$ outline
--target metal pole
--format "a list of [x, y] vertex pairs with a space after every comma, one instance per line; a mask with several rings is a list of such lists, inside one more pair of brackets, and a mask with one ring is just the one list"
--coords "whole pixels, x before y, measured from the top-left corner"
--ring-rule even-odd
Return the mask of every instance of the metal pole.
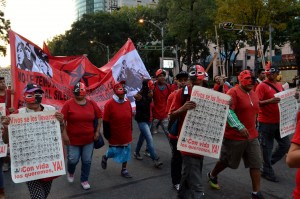
[[109, 46], [107, 44], [106, 48], [107, 46], [107, 62], [109, 62]]
[[162, 63], [161, 68], [163, 68], [164, 53], [164, 29], [165, 28], [161, 27], [161, 35], [162, 39], [161, 43], [162, 47]]
[[269, 25], [269, 60], [272, 65], [272, 28], [270, 23]]

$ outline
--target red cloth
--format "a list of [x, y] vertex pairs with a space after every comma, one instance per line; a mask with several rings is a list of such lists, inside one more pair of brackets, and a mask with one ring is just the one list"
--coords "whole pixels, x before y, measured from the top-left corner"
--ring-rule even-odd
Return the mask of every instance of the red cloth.
[[[223, 88], [223, 91], [222, 92], [226, 94], [229, 89], [230, 89], [228, 85], [224, 83], [223, 86], [222, 84]], [[220, 84], [215, 83], [214, 87], [212, 88], [216, 91], [219, 91], [219, 89], [221, 86]]]
[[[258, 118], [257, 118], [259, 122], [268, 123], [274, 124], [279, 123], [280, 119], [278, 104], [267, 104], [259, 107], [259, 111]], [[260, 83], [257, 87], [255, 92], [256, 92], [260, 101], [262, 101], [270, 99], [274, 97], [274, 94], [276, 94], [276, 92], [273, 88], [268, 85], [264, 83]], [[268, 80], [263, 81], [266, 82], [267, 82], [275, 86], [279, 91], [283, 91], [283, 88], [281, 84], [279, 83], [273, 83]]]
[[253, 88], [253, 92], [254, 90], [255, 92], [258, 85], [261, 84], [256, 81]]
[[130, 143], [132, 140], [132, 110], [129, 99], [123, 103], [117, 103], [114, 99], [110, 99], [105, 105], [104, 108], [103, 121], [109, 122], [110, 128], [111, 136], [109, 140], [109, 144], [114, 145], [122, 145]]
[[[8, 89], [7, 88], [4, 96], [0, 96], [0, 103], [6, 103], [6, 108], [11, 108], [11, 91]], [[7, 100], [6, 98], [7, 95]]]
[[164, 90], [160, 90], [157, 83], [156, 82], [153, 96], [153, 100], [154, 104], [153, 111], [153, 118], [161, 120], [165, 118], [167, 118], [167, 114], [165, 110], [166, 110], [168, 96], [170, 95], [171, 91], [169, 87], [170, 86], [166, 84]]
[[[258, 137], [258, 133], [256, 129], [256, 116], [259, 110], [259, 101], [257, 95], [254, 91], [251, 90], [248, 95], [246, 91], [242, 90], [241, 86], [234, 87], [226, 93], [232, 97], [232, 104], [231, 108], [233, 109], [241, 123], [245, 126], [249, 133], [249, 135], [248, 139], [253, 139]], [[227, 124], [226, 127], [224, 137], [233, 140], [246, 140], [247, 138], [241, 136], [240, 132], [236, 129], [231, 127]]]
[[[175, 94], [173, 101], [171, 105], [169, 113], [171, 113], [175, 111], [184, 105], [181, 103], [183, 102], [182, 95], [183, 89], [179, 89]], [[179, 132], [181, 132], [181, 130], [187, 111], [185, 111], [185, 113], [181, 115], [179, 119], [179, 123], [178, 128]], [[185, 152], [183, 151], [179, 151], [184, 155], [198, 157], [204, 157], [202, 156], [197, 154]], [[189, 95], [191, 95], [192, 86], [188, 86]], [[189, 97], [186, 101], [190, 101]]]
[[[300, 112], [298, 112], [297, 118], [298, 122], [297, 120], [297, 125], [294, 136], [293, 137], [291, 141], [291, 142], [296, 144], [299, 145], [300, 145], [300, 121], [299, 123], [300, 117]], [[294, 190], [293, 195], [294, 199], [300, 199], [300, 169], [297, 170], [296, 179], [296, 186]]]
[[169, 113], [170, 109], [171, 106], [177, 91], [179, 90], [176, 90], [170, 94], [167, 100], [166, 111], [167, 115]]
[[[76, 103], [75, 99], [71, 99], [67, 101], [66, 101], [62, 108], [61, 112], [64, 116], [64, 119], [67, 123], [66, 129], [71, 145], [85, 145], [90, 143], [93, 142], [94, 136], [94, 129], [93, 122], [95, 118], [95, 117], [100, 118], [102, 117], [102, 113], [100, 109], [95, 102], [90, 100], [86, 99], [87, 101], [86, 105], [80, 105]], [[96, 108], [94, 111], [94, 107]]]
[[178, 88], [177, 84], [173, 84], [175, 83], [171, 84], [170, 88], [171, 92], [173, 92], [178, 89]]

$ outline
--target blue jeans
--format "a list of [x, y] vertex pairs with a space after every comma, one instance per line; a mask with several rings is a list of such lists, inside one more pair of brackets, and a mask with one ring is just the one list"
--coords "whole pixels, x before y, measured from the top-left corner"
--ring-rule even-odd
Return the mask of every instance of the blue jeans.
[[[162, 128], [166, 136], [167, 135], [168, 135], [168, 125], [169, 121], [168, 118], [165, 118], [161, 120], [153, 118], [151, 129], [151, 131], [154, 135], [155, 134], [158, 132], [157, 127], [158, 126], [160, 125]], [[168, 138], [168, 136], [166, 137]]]
[[4, 188], [4, 178], [2, 169], [4, 158], [2, 158], [4, 157], [0, 158], [0, 188]]
[[[275, 175], [274, 171], [272, 167], [276, 162], [283, 158], [288, 151], [290, 146], [290, 141], [288, 136], [284, 137], [285, 138], [280, 138], [280, 133], [279, 124], [273, 124], [259, 123], [260, 142], [262, 150], [264, 163], [263, 162], [263, 167], [262, 174], [271, 177], [275, 177]], [[273, 153], [274, 138], [278, 142], [278, 146]]]
[[147, 147], [147, 149], [150, 154], [150, 156], [152, 160], [156, 160], [158, 158], [155, 152], [153, 144], [153, 140], [152, 135], [150, 129], [151, 123], [149, 122], [138, 122], [139, 130], [140, 128], [140, 133], [139, 140], [138, 140], [135, 152], [138, 154], [139, 154], [141, 148], [145, 139], [146, 139]]
[[71, 145], [67, 146], [67, 150], [68, 154], [67, 158], [68, 160], [67, 167], [68, 165], [68, 173], [73, 174], [75, 173], [76, 166], [79, 161], [80, 157], [81, 157], [82, 166], [81, 169], [81, 179], [80, 177], [81, 182], [89, 181], [88, 180], [92, 159], [93, 152], [94, 146], [94, 142], [92, 142], [92, 143], [80, 146], [73, 146]]

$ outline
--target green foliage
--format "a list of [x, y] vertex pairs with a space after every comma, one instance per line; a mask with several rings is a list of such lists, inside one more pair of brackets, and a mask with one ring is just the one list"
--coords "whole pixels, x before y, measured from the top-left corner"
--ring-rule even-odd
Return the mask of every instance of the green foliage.
[[192, 62], [203, 62], [205, 58], [209, 55], [207, 45], [209, 38], [213, 33], [213, 25], [212, 27], [216, 7], [214, 0], [164, 0], [159, 2], [158, 9], [162, 12], [167, 12], [167, 18], [168, 24], [167, 26], [171, 37], [174, 37], [174, 39], [182, 51], [180, 52], [184, 59], [184, 62], [189, 65]]
[[5, 45], [9, 42], [8, 39], [8, 31], [10, 28], [10, 21], [5, 19], [5, 18], [4, 14], [3, 9], [5, 5], [5, 0], [0, 0], [0, 56], [5, 56], [6, 54], [6, 47]]

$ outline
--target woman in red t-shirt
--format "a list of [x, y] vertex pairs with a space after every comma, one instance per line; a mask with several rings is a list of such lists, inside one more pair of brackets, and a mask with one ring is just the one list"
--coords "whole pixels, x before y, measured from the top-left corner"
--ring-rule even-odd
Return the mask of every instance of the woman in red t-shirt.
[[[298, 113], [298, 120], [296, 130], [294, 135], [291, 141], [292, 142], [288, 153], [287, 156], [286, 161], [289, 167], [292, 168], [300, 168], [300, 123], [299, 121], [300, 117], [300, 113]], [[300, 199], [300, 169], [298, 169], [296, 176], [296, 186], [293, 195], [294, 199]]]
[[127, 92], [125, 88], [125, 81], [121, 81], [113, 86], [114, 94], [112, 98], [106, 103], [104, 107], [103, 124], [103, 129], [104, 137], [109, 141], [109, 147], [106, 153], [106, 155], [102, 156], [102, 160], [101, 165], [103, 169], [107, 169], [107, 162], [108, 158], [113, 158], [114, 162], [122, 163], [121, 176], [128, 178], [132, 177], [127, 170], [127, 161], [130, 160], [131, 154], [132, 130], [132, 110], [130, 102], [125, 96]]
[[[74, 92], [74, 98], [67, 101], [64, 104], [61, 111], [64, 115], [64, 119], [66, 122], [66, 127], [62, 135], [64, 141], [67, 146], [67, 150], [68, 156], [67, 155], [68, 162], [67, 166], [68, 168], [67, 179], [71, 184], [74, 180], [74, 175], [77, 163], [79, 162], [80, 156], [82, 164], [81, 173], [81, 186], [86, 190], [91, 188], [88, 182], [94, 146], [94, 142], [99, 138], [100, 130], [100, 126], [102, 114], [100, 109], [94, 101], [86, 99], [86, 89], [84, 83], [78, 82], [74, 87], [73, 94]], [[98, 117], [98, 125], [96, 129], [94, 127], [94, 119]]]

